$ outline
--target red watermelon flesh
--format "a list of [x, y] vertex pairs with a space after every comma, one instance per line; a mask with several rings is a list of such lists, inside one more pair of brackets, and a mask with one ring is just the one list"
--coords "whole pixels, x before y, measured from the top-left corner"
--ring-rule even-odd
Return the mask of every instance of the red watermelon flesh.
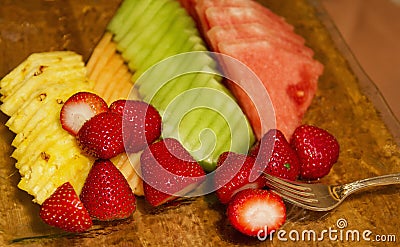
[[197, 3], [197, 0], [179, 0], [180, 3], [183, 8], [185, 8], [188, 13], [193, 17], [197, 16], [196, 15], [194, 7]]
[[196, 4], [195, 8], [198, 15], [204, 15], [207, 9], [211, 7], [232, 7], [249, 8], [253, 8], [254, 10], [258, 10], [273, 20], [276, 24], [284, 27], [284, 29], [292, 30], [295, 28], [289, 24], [280, 16], [277, 15], [270, 10], [259, 3], [251, 0], [193, 0]]
[[[284, 133], [286, 138], [290, 138], [295, 128], [300, 125], [304, 114], [311, 103], [316, 91], [318, 78], [323, 73], [323, 67], [319, 62], [301, 54], [291, 52], [273, 45], [267, 41], [253, 41], [255, 42], [233, 43], [221, 43], [220, 46], [221, 53], [231, 56], [239, 60], [245, 64], [260, 78], [268, 93], [275, 111], [276, 121], [276, 127]], [[235, 85], [231, 86], [231, 90], [241, 104], [249, 119], [258, 138], [259, 138], [269, 129], [260, 129], [265, 123], [260, 123], [255, 110], [249, 110], [249, 98], [240, 91]], [[235, 68], [226, 64], [224, 66], [225, 71], [228, 75], [236, 73]], [[261, 97], [256, 94], [251, 97]]]
[[237, 7], [209, 7], [205, 13], [205, 17], [210, 28], [211, 27], [218, 26], [235, 25], [247, 23], [259, 23], [268, 28], [274, 31], [275, 35], [291, 41], [298, 44], [303, 45], [305, 41], [304, 38], [296, 34], [290, 29], [278, 24], [278, 23], [264, 14], [260, 11], [253, 8]]
[[276, 35], [274, 31], [264, 26], [259, 23], [246, 23], [233, 26], [216, 26], [211, 28], [207, 33], [207, 37], [214, 51], [219, 51], [218, 44], [224, 42], [228, 42], [232, 41], [236, 42], [239, 40], [242, 42], [246, 42], [246, 40], [267, 40], [275, 46], [287, 49], [290, 51], [312, 57], [314, 53], [311, 49], [303, 45], [291, 42], [287, 39], [283, 37]]

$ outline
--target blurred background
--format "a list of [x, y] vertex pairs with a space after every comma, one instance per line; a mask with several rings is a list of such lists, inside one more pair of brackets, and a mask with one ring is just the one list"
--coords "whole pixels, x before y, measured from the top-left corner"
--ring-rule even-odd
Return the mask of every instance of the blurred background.
[[368, 75], [377, 85], [399, 120], [400, 120], [400, 0], [321, 0], [323, 5], [343, 36], [355, 56]]

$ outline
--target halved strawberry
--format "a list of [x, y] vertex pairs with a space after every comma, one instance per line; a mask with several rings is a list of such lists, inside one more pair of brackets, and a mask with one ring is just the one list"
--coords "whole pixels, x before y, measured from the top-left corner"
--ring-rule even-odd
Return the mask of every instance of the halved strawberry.
[[117, 100], [110, 105], [110, 111], [118, 113], [123, 116], [123, 126], [125, 150], [133, 153], [142, 150], [150, 144], [159, 138], [161, 134], [161, 124], [162, 120], [160, 115], [156, 109], [151, 105], [146, 103], [146, 102], [134, 100]]
[[87, 211], [70, 183], [66, 182], [56, 189], [56, 190], [50, 197], [45, 200], [41, 206], [40, 211], [40, 216], [43, 221], [48, 224], [52, 226], [57, 227], [69, 232], [83, 232], [89, 229], [93, 224], [91, 219]]
[[230, 152], [225, 152], [220, 155], [217, 164], [217, 168], [215, 172], [214, 180], [215, 182], [216, 194], [221, 203], [225, 204], [229, 202], [232, 197], [238, 192], [245, 189], [252, 188], [256, 189], [263, 188], [266, 182], [266, 179], [255, 165], [255, 158], [247, 155]]
[[200, 165], [176, 139], [168, 138], [154, 143], [144, 150], [141, 156], [141, 170], [142, 174], [145, 198], [152, 206], [158, 206], [162, 204], [173, 200], [186, 194], [195, 188], [206, 179], [206, 174]]
[[298, 178], [300, 171], [300, 162], [298, 157], [296, 153], [292, 148], [281, 131], [275, 129], [271, 129], [262, 137], [261, 141], [256, 144], [251, 150], [250, 155], [256, 157], [257, 162], [263, 163], [266, 168], [265, 172], [271, 175], [282, 178], [290, 180], [295, 180]]
[[70, 97], [64, 104], [60, 112], [60, 119], [62, 127], [67, 131], [73, 135], [76, 135], [84, 123], [92, 117], [102, 112], [108, 111], [108, 106], [106, 102], [99, 96], [93, 93], [87, 92], [78, 92]]
[[110, 160], [96, 160], [90, 171], [80, 194], [80, 199], [87, 209], [91, 217], [98, 220], [107, 221], [127, 218], [132, 215], [136, 208], [136, 199], [128, 183], [122, 174], [114, 165]]
[[119, 114], [111, 112], [103, 112], [94, 116], [83, 124], [79, 131], [77, 135], [77, 140], [80, 147], [89, 155], [102, 159], [109, 159], [123, 152], [124, 152], [124, 145], [122, 131], [122, 116]]
[[300, 176], [302, 179], [313, 180], [321, 178], [329, 173], [331, 168], [338, 160], [340, 147], [338, 142], [334, 136], [325, 130], [315, 126], [309, 125], [304, 125], [297, 127], [291, 139], [291, 145], [297, 153], [301, 163], [300, 172]]
[[280, 228], [286, 222], [286, 207], [281, 197], [271, 191], [256, 189], [247, 189], [236, 194], [229, 203], [227, 209], [227, 213], [228, 219], [234, 228], [243, 233], [250, 236], [259, 236], [263, 237]]

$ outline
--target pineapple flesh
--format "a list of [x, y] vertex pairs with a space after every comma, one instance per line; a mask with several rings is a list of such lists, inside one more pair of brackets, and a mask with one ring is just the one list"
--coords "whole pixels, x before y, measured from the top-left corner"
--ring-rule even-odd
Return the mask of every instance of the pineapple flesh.
[[[111, 40], [111, 35], [106, 33], [89, 60], [86, 67], [81, 56], [71, 51], [61, 51], [37, 53], [32, 54], [0, 81], [0, 88], [1, 100], [0, 110], [10, 117], [5, 125], [16, 135], [11, 144], [15, 149], [11, 156], [16, 160], [15, 166], [19, 171], [21, 178], [18, 187], [33, 196], [33, 202], [41, 204], [63, 183], [69, 181], [79, 195], [94, 159], [82, 153], [74, 137], [62, 129], [59, 119], [59, 114], [64, 102], [72, 95], [78, 92], [85, 91], [93, 92], [104, 98], [109, 104], [118, 99], [125, 99], [129, 95], [131, 99], [139, 99], [137, 91], [131, 82], [131, 74], [119, 53], [115, 53], [115, 45]], [[136, 195], [143, 196], [143, 185], [138, 172], [140, 152], [129, 156], [124, 153], [114, 157], [112, 161], [125, 177]]]
[[80, 91], [92, 91], [93, 83], [88, 80], [85, 66], [80, 55], [70, 51], [59, 51], [55, 52], [35, 53], [30, 56], [0, 81], [1, 104], [0, 109], [10, 117], [6, 124], [16, 135], [12, 145], [16, 148], [11, 156], [17, 160], [16, 167], [21, 175], [21, 180], [17, 186], [34, 197], [33, 201], [40, 204], [54, 192], [57, 187], [68, 181], [72, 184], [77, 193], [80, 193], [82, 187], [93, 162], [93, 158], [83, 155], [74, 137], [62, 129], [59, 119], [60, 110], [64, 102], [73, 94]]

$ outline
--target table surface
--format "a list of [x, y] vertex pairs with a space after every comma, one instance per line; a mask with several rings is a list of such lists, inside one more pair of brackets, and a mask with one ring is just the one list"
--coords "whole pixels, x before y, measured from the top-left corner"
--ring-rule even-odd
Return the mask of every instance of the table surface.
[[400, 100], [398, 96], [400, 89], [400, 53], [400, 1], [392, 0], [321, 0], [321, 1], [355, 56], [367, 74], [376, 84], [386, 99], [398, 119], [400, 119]]

